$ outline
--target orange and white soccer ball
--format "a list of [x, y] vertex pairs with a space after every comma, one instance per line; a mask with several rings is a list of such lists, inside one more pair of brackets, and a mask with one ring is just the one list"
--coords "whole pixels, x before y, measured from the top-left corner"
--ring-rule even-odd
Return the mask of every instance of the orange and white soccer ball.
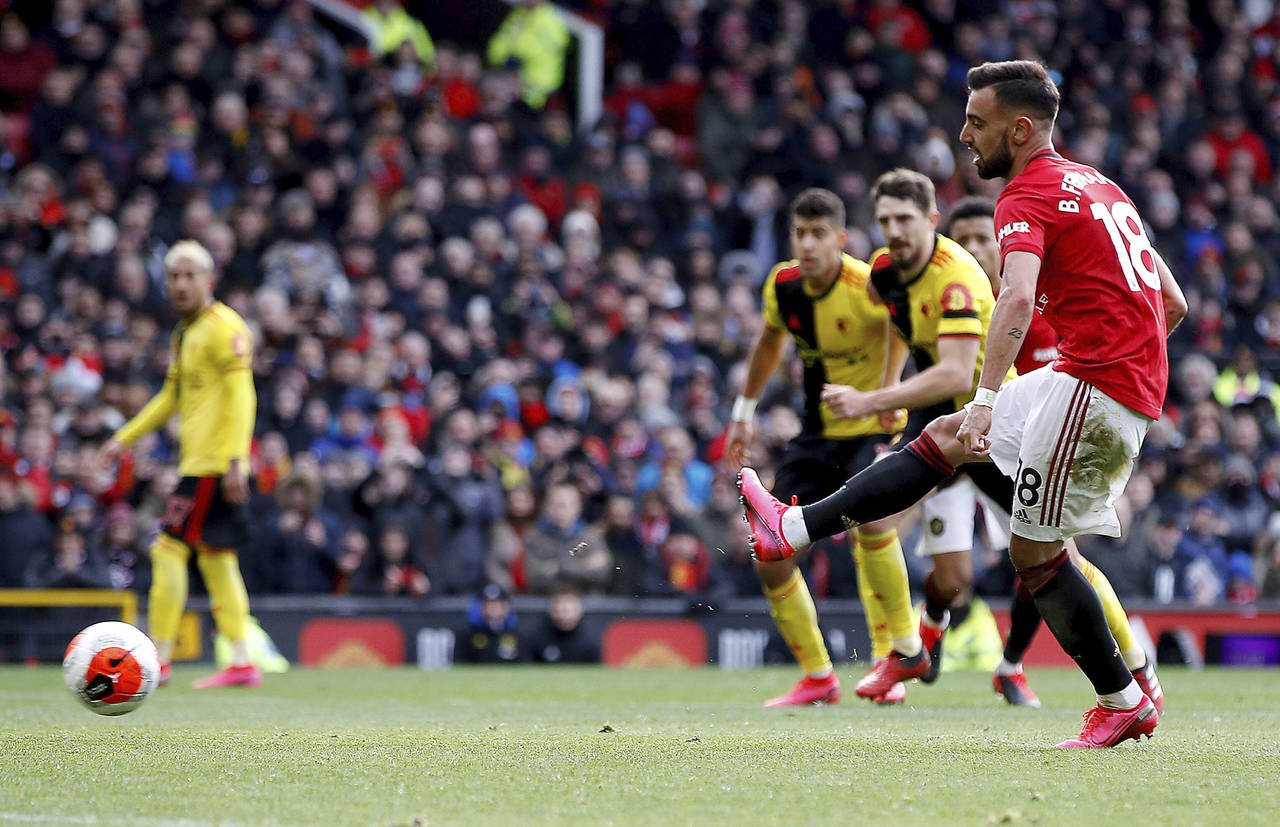
[[157, 650], [150, 638], [138, 628], [124, 622], [108, 621], [89, 626], [74, 637], [68, 646], [63, 661], [63, 680], [78, 700], [95, 713], [106, 716], [118, 716], [129, 712], [141, 705], [156, 687], [160, 672]]

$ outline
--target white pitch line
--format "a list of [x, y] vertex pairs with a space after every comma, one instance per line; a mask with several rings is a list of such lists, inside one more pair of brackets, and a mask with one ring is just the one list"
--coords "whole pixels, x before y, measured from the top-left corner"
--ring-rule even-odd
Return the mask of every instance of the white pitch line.
[[39, 814], [0, 811], [0, 823], [55, 824], [96, 825], [154, 825], [154, 827], [255, 827], [249, 823], [221, 820], [212, 821], [185, 819], [131, 817], [125, 818], [106, 818], [94, 815], [88, 816]]

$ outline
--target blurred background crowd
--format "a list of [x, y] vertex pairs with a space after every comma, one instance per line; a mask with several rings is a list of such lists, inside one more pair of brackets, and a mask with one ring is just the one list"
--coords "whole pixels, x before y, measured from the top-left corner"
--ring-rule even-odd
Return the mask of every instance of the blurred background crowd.
[[[1131, 195], [1188, 296], [1191, 313], [1171, 341], [1171, 395], [1122, 501], [1125, 537], [1080, 543], [1123, 596], [1211, 604], [1280, 597], [1280, 16], [1270, 0], [1203, 2], [896, 0], [585, 0], [565, 5], [606, 27], [605, 117], [580, 129], [572, 117], [572, 40], [551, 3], [526, 0], [481, 44], [394, 0], [359, 3], [382, 30], [372, 47], [344, 34], [302, 0], [72, 0], [0, 6], [0, 585], [146, 587], [149, 543], [166, 496], [177, 482], [174, 432], [151, 435], [108, 475], [89, 462], [94, 449], [160, 387], [174, 318], [164, 297], [162, 255], [178, 238], [198, 238], [215, 256], [219, 296], [248, 320], [256, 335], [255, 540], [241, 560], [251, 593], [474, 594], [490, 582], [509, 592], [687, 596], [699, 602], [759, 593], [721, 440], [760, 320], [759, 289], [772, 263], [788, 257], [787, 200], [805, 186], [830, 187], [848, 203], [851, 253], [864, 259], [878, 242], [866, 191], [878, 173], [902, 164], [934, 179], [943, 209], [966, 193], [998, 194], [999, 183], [978, 181], [957, 136], [963, 118], [965, 70], [987, 59], [1039, 58], [1058, 74], [1064, 95], [1057, 149], [1106, 173]], [[800, 373], [779, 374], [762, 400], [756, 462], [765, 467], [799, 427]], [[827, 543], [806, 563], [816, 596], [856, 595], [848, 551]], [[1008, 566], [978, 539], [981, 590], [1008, 595]]]

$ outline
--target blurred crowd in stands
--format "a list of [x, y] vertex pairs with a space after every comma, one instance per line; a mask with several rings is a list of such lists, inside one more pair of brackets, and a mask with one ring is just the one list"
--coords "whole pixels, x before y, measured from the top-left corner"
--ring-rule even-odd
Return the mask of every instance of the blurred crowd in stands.
[[[215, 256], [220, 297], [247, 318], [256, 335], [255, 539], [241, 561], [251, 593], [478, 594], [487, 582], [509, 592], [686, 596], [698, 602], [758, 593], [731, 473], [721, 462], [722, 435], [760, 320], [759, 288], [771, 264], [788, 256], [787, 202], [803, 186], [830, 187], [849, 205], [851, 253], [865, 258], [877, 243], [866, 190], [877, 173], [902, 164], [932, 176], [943, 208], [967, 193], [998, 194], [999, 183], [978, 180], [957, 137], [963, 119], [965, 70], [987, 59], [1040, 58], [1058, 74], [1064, 98], [1056, 147], [1112, 177], [1132, 196], [1187, 294], [1192, 311], [1170, 342], [1173, 378], [1165, 417], [1153, 428], [1122, 504], [1125, 537], [1080, 543], [1123, 596], [1211, 604], [1280, 598], [1280, 8], [1267, 0], [1204, 2], [897, 0], [625, 0], [571, 4], [607, 29], [605, 117], [579, 129], [565, 84], [570, 38], [551, 3], [525, 0], [488, 42], [460, 47], [459, 33], [427, 29], [392, 0], [360, 5], [385, 28], [372, 47], [347, 36], [300, 0], [59, 0], [0, 5], [0, 585], [146, 587], [148, 543], [177, 472], [173, 432], [149, 436], [109, 475], [89, 462], [93, 449], [159, 389], [175, 320], [164, 297], [162, 255], [178, 238], [198, 238]], [[761, 400], [761, 466], [799, 429], [800, 372], [787, 370]], [[807, 562], [816, 595], [856, 595], [847, 549], [828, 543]], [[1006, 596], [1008, 566], [979, 539], [983, 589]]]

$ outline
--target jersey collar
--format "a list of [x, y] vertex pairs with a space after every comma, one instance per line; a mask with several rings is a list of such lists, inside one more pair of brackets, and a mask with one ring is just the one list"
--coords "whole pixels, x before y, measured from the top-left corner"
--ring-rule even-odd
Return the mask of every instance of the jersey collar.
[[193, 326], [201, 319], [211, 311], [217, 303], [217, 299], [213, 299], [208, 303], [189, 321], [180, 321], [179, 327], [185, 330]]
[[1035, 154], [1027, 161], [1027, 166], [1041, 158], [1047, 157], [1056, 158], [1061, 158], [1062, 156], [1053, 149], [1045, 149]]
[[939, 234], [935, 232], [934, 237], [934, 243], [924, 265], [916, 275], [908, 280], [902, 283], [902, 287], [907, 287], [913, 284], [919, 280], [929, 268], [932, 263], [933, 259], [936, 254], [938, 244]]
[[836, 274], [830, 285], [827, 286], [820, 294], [812, 295], [809, 294], [807, 288], [803, 290], [806, 296], [815, 302], [822, 300], [832, 292], [840, 281], [843, 275], [845, 267], [845, 255], [842, 250]]

